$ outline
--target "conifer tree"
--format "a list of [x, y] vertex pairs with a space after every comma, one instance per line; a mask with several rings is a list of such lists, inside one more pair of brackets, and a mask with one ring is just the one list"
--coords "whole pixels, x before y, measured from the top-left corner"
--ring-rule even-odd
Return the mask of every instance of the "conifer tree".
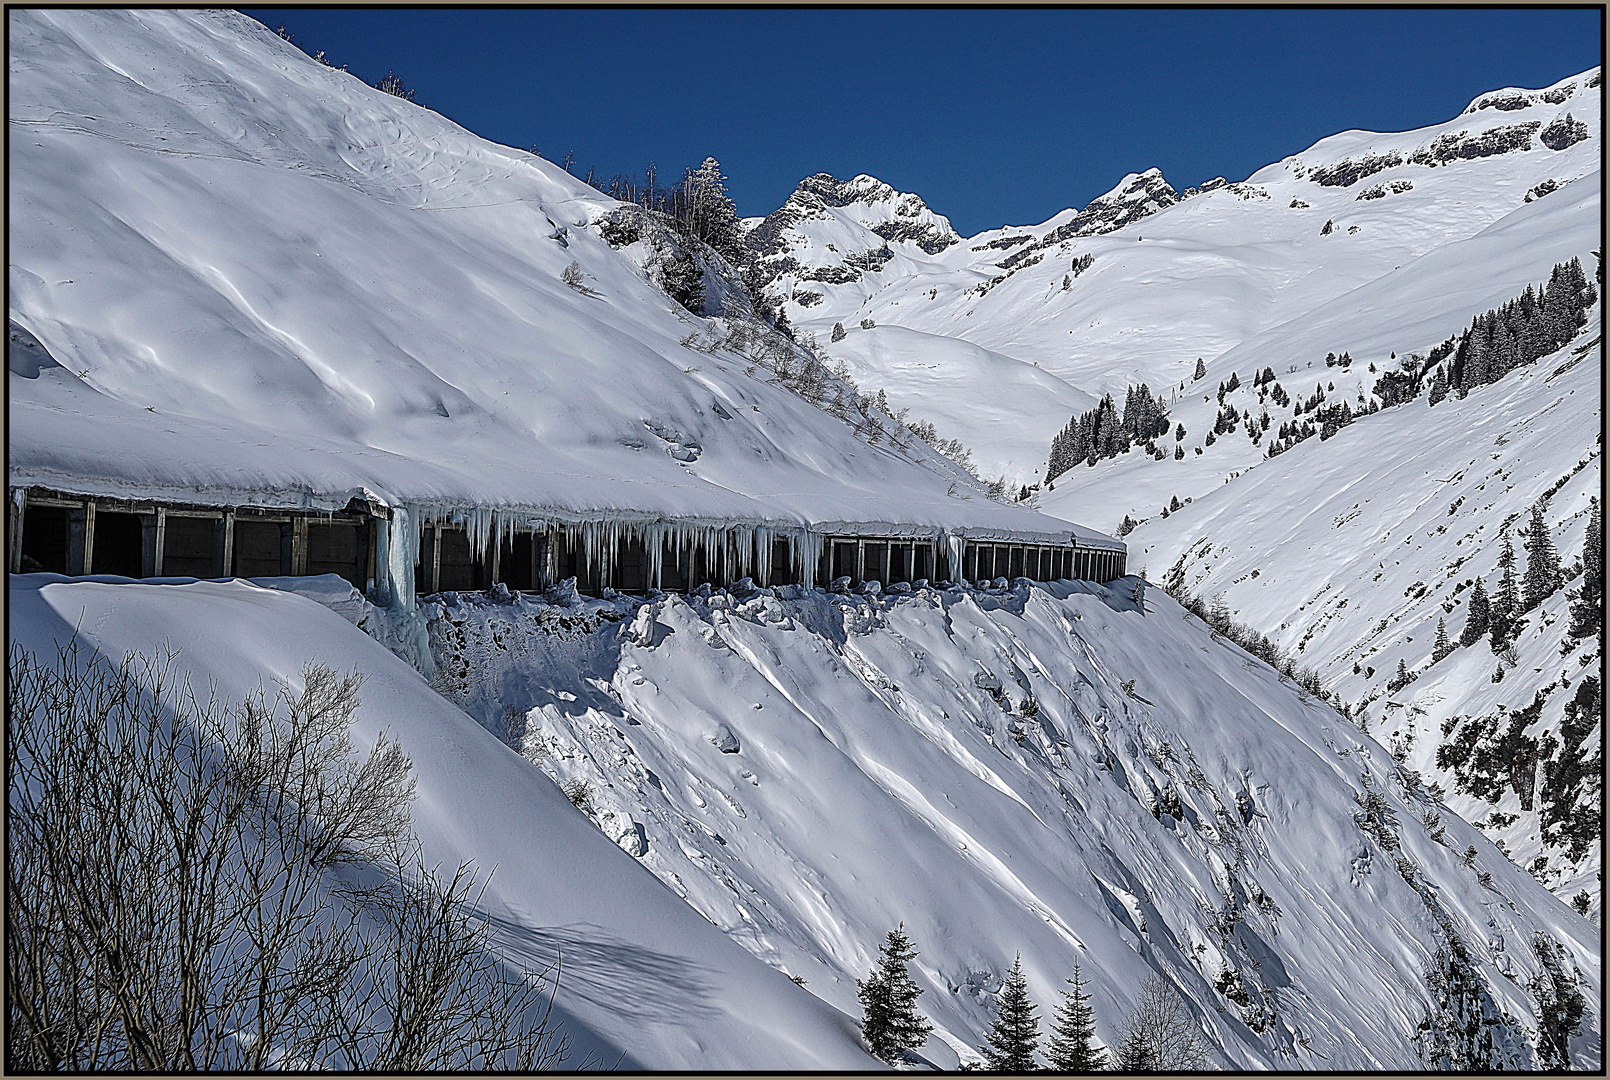
[[1487, 633], [1490, 627], [1490, 602], [1483, 580], [1478, 577], [1467, 605], [1467, 620], [1459, 642], [1462, 646], [1469, 647]]
[[1036, 1071], [1035, 1054], [1039, 1039], [1037, 1008], [1028, 994], [1027, 981], [1021, 969], [1020, 953], [1007, 975], [997, 1003], [997, 1014], [986, 1036], [986, 1045], [980, 1048], [988, 1071], [1018, 1074]]
[[1428, 405], [1433, 407], [1447, 396], [1448, 390], [1448, 381], [1444, 369], [1439, 365], [1435, 372], [1429, 391], [1428, 400]]
[[1538, 1057], [1541, 1068], [1548, 1071], [1565, 1071], [1571, 1067], [1568, 1045], [1570, 1037], [1579, 1030], [1586, 1011], [1586, 1002], [1579, 988], [1579, 981], [1575, 972], [1568, 973], [1564, 967], [1564, 951], [1550, 935], [1540, 930], [1533, 934], [1533, 949], [1544, 967], [1544, 972], [1532, 978], [1528, 986], [1537, 1003], [1540, 1022], [1538, 1033]]
[[698, 169], [688, 169], [672, 200], [674, 219], [685, 234], [698, 239], [709, 245], [730, 261], [737, 262], [742, 256], [741, 225], [734, 203], [727, 193], [724, 177], [715, 158], [707, 157]]
[[1501, 573], [1499, 585], [1491, 599], [1491, 639], [1494, 652], [1499, 651], [1514, 638], [1518, 630], [1517, 621], [1520, 614], [1520, 601], [1514, 572], [1515, 556], [1511, 541], [1506, 534], [1500, 556], [1499, 565]]
[[1602, 523], [1602, 513], [1597, 497], [1590, 502], [1590, 514], [1581, 558], [1583, 569], [1580, 585], [1574, 596], [1570, 611], [1569, 633], [1576, 638], [1588, 637], [1601, 630], [1603, 625], [1604, 573]]
[[857, 980], [857, 996], [863, 1008], [863, 1034], [872, 1053], [886, 1062], [893, 1064], [904, 1050], [922, 1045], [932, 1030], [932, 1024], [916, 1010], [915, 1001], [924, 992], [911, 978], [906, 965], [919, 954], [904, 932], [903, 922], [887, 934], [886, 943], [878, 947], [878, 961], [866, 980]]
[[1422, 1060], [1430, 1070], [1490, 1073], [1522, 1068], [1519, 1051], [1525, 1040], [1514, 1018], [1493, 998], [1461, 938], [1449, 930], [1445, 944], [1440, 945], [1423, 972], [1434, 1005], [1422, 1015], [1412, 1040]]
[[1080, 1074], [1097, 1072], [1106, 1068], [1106, 1053], [1095, 1045], [1095, 1015], [1076, 962], [1073, 978], [1066, 981], [1073, 987], [1072, 992], [1061, 990], [1062, 1001], [1055, 1015], [1047, 1055], [1052, 1072]]
[[842, 340], [847, 336], [844, 328], [842, 322], [835, 322], [830, 333], [830, 341], [835, 343]]
[[1452, 652], [1454, 648], [1448, 637], [1444, 619], [1439, 617], [1433, 649], [1432, 658], [1434, 664], [1439, 662]]
[[1542, 505], [1540, 501], [1532, 507], [1531, 518], [1524, 543], [1528, 556], [1528, 563], [1523, 582], [1523, 611], [1533, 610], [1562, 586], [1563, 582], [1559, 558], [1543, 515]]
[[1199, 380], [1205, 377], [1206, 373], [1205, 365], [1202, 358], [1199, 357], [1197, 361], [1193, 376], [1193, 380]]

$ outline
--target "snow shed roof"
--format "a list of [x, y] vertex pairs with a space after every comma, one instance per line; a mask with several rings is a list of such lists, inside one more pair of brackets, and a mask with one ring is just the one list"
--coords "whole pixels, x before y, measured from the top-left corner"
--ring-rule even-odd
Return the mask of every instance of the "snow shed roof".
[[[10, 319], [41, 346], [10, 364], [10, 481], [90, 494], [335, 508], [366, 492], [391, 505], [526, 510], [556, 516], [752, 522], [866, 533], [938, 531], [1121, 548], [1111, 537], [983, 497], [922, 443], [873, 445], [736, 353], [712, 346], [721, 326], [686, 314], [647, 279], [638, 245], [614, 250], [587, 226], [616, 204], [539, 158], [482, 140], [436, 114], [320, 64], [238, 12], [20, 11], [11, 13]], [[560, 281], [572, 261], [584, 274], [585, 292]]]

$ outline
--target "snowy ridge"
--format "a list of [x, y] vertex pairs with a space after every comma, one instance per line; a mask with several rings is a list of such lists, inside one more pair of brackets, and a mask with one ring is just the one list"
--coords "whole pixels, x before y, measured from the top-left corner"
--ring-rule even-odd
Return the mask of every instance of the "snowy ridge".
[[[1240, 184], [1216, 180], [1176, 193], [1155, 170], [1131, 175], [1082, 211], [1066, 210], [1039, 225], [990, 230], [933, 256], [905, 249], [878, 274], [840, 284], [811, 285], [824, 298], [808, 307], [788, 303], [789, 318], [824, 341], [836, 321], [853, 336], [861, 319], [962, 339], [1043, 370], [1095, 397], [1145, 381], [1157, 392], [1189, 381], [1197, 358], [1214, 359], [1281, 324], [1300, 331], [1308, 314], [1377, 282], [1375, 317], [1396, 319], [1436, 291], [1428, 285], [1408, 296], [1414, 261], [1448, 248], [1446, 273], [1435, 285], [1458, 290], [1431, 312], [1446, 312], [1443, 336], [1496, 299], [1508, 299], [1574, 254], [1592, 268], [1589, 253], [1598, 243], [1600, 91], [1596, 69], [1528, 94], [1524, 110], [1481, 109], [1423, 129], [1399, 133], [1343, 132], [1260, 170]], [[1506, 243], [1527, 229], [1525, 248], [1496, 271], [1448, 245], [1472, 239], [1530, 203], [1541, 210], [1560, 197], [1588, 200], [1587, 213], [1538, 219], [1517, 216]], [[1029, 482], [1043, 476], [1044, 454], [1026, 457], [1028, 443], [1046, 447], [1059, 427], [1029, 416], [1013, 436], [1012, 475]], [[1352, 319], [1338, 339], [1285, 341], [1276, 371], [1357, 346], [1346, 338], [1371, 332], [1375, 320]], [[1388, 161], [1349, 184], [1318, 182], [1349, 176], [1348, 163]], [[922, 417], [926, 403], [890, 392], [890, 401]], [[1569, 117], [1578, 141], [1542, 137]], [[1110, 529], [1148, 499], [1091, 524]], [[1114, 231], [1081, 227], [1078, 220], [1109, 215]], [[1524, 141], [1493, 133], [1535, 123]], [[888, 353], [890, 366], [919, 360]], [[1179, 484], [1181, 499], [1205, 488]], [[1237, 467], [1221, 462], [1214, 483]], [[862, 381], [876, 387], [876, 371]]]
[[[424, 607], [443, 691], [557, 780], [587, 787], [586, 812], [602, 830], [747, 949], [848, 1013], [881, 934], [902, 919], [922, 953], [913, 969], [938, 1032], [921, 1053], [943, 1067], [976, 1056], [1003, 973], [1020, 949], [1035, 997], [1047, 1008], [1076, 960], [1093, 983], [1100, 1036], [1110, 1044], [1149, 972], [1160, 971], [1181, 988], [1229, 1067], [1414, 1069], [1413, 1031], [1428, 999], [1422, 972], [1445, 917], [1476, 954], [1491, 995], [1528, 1026], [1532, 929], [1558, 936], [1596, 987], [1598, 932], [1444, 808], [1382, 746], [1207, 629], [1156, 589], [1137, 606], [1126, 582], [846, 598], [790, 587], [733, 595], [558, 606], [457, 595]], [[1372, 790], [1387, 799], [1390, 838], [1360, 808]], [[1598, 1036], [1585, 1031], [1576, 1048], [1583, 1068], [1597, 1061]], [[1480, 854], [1472, 868], [1458, 854], [1473, 844]]]
[[[641, 262], [603, 241], [595, 223], [618, 205], [545, 161], [480, 139], [435, 114], [319, 64], [237, 12], [23, 11], [12, 12], [9, 317], [59, 362], [29, 378], [11, 374], [10, 481], [103, 495], [176, 491], [202, 503], [285, 498], [328, 509], [361, 494], [423, 513], [472, 508], [800, 526], [824, 520], [1066, 536], [1061, 522], [995, 503], [918, 440], [874, 445], [776, 382], [754, 358], [723, 347], [726, 321], [690, 315], [658, 288]], [[891, 197], [890, 220], [946, 224]], [[561, 280], [574, 262], [581, 287]]]

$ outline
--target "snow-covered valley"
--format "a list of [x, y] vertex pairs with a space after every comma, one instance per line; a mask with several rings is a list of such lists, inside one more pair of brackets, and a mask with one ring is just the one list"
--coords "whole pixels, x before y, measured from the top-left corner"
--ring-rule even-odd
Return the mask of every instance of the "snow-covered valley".
[[[316, 662], [365, 675], [354, 740], [398, 739], [419, 782], [411, 819], [427, 858], [493, 874], [477, 909], [511, 973], [561, 964], [553, 1015], [578, 1061], [646, 1070], [872, 1070], [857, 993], [888, 931], [903, 923], [932, 1034], [903, 1064], [951, 1069], [977, 1061], [1015, 955], [1046, 1018], [1077, 963], [1110, 1048], [1154, 975], [1177, 990], [1217, 1069], [1398, 1071], [1451, 1063], [1541, 1068], [1548, 956], [1556, 949], [1588, 1004], [1567, 1052], [1571, 1069], [1602, 1069], [1602, 629], [1578, 633], [1588, 537], [1602, 492], [1601, 94], [1598, 68], [1541, 89], [1487, 92], [1447, 123], [1403, 133], [1341, 132], [1237, 182], [1176, 191], [1156, 169], [1132, 173], [1087, 207], [962, 238], [939, 210], [872, 177], [812, 176], [724, 255], [532, 154], [498, 145], [323, 63], [235, 11], [9, 11], [8, 546], [32, 494], [104, 499], [151, 522], [129, 542], [162, 550], [164, 499], [192, 514], [384, 512], [394, 540], [368, 590], [308, 566], [306, 526], [284, 525], [285, 578], [227, 571], [224, 579], [9, 574], [8, 643], [47, 658], [67, 639], [109, 661], [170, 648], [192, 682], [237, 701]], [[492, 554], [534, 515], [587, 528], [585, 559], [625, 552], [626, 525], [764, 550], [830, 534], [1009, 538], [1127, 548], [1127, 573], [1113, 581], [867, 582], [759, 587], [741, 571], [677, 592], [550, 580], [416, 596], [424, 522], [449, 522]], [[1523, 575], [1534, 507], [1560, 556], [1558, 578], [1506, 642], [1459, 641], [1477, 579], [1496, 589], [1504, 535]], [[1533, 357], [1446, 393], [1472, 321], [1532, 287]], [[1144, 384], [1157, 431], [1047, 471], [1054, 438]], [[1318, 681], [1282, 675], [1181, 603], [1260, 633]]]

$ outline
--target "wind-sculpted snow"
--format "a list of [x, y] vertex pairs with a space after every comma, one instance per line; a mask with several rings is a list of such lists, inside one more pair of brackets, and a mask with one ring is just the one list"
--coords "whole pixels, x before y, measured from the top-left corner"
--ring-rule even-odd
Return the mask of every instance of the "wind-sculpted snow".
[[[1108, 1043], [1154, 971], [1182, 989], [1223, 1065], [1248, 1068], [1417, 1068], [1411, 1037], [1429, 999], [1422, 970], [1449, 926], [1469, 946], [1490, 995], [1527, 1027], [1536, 1021], [1526, 982], [1540, 966], [1529, 945], [1537, 928], [1562, 941], [1596, 1001], [1599, 933], [1438, 802], [1377, 743], [1151, 589], [1137, 603], [1131, 578], [1109, 587], [1073, 583], [849, 598], [790, 587], [736, 594], [555, 604], [461, 593], [425, 606], [440, 689], [570, 790], [598, 827], [733, 939], [828, 1002], [856, 1015], [855, 989], [885, 932], [901, 920], [922, 953], [912, 968], [938, 1032], [921, 1053], [941, 1067], [975, 1059], [1002, 975], [1020, 950], [1033, 994], [1047, 1012], [1076, 961], [1093, 984], [1100, 1036]], [[1600, 1021], [1595, 1013], [1573, 1046], [1579, 1067], [1597, 1066]]]
[[117, 664], [131, 650], [151, 655], [165, 645], [199, 693], [211, 683], [232, 702], [280, 678], [299, 690], [303, 665], [315, 661], [365, 676], [352, 741], [369, 747], [384, 730], [411, 757], [419, 788], [410, 813], [427, 862], [450, 868], [473, 859], [479, 880], [491, 879], [478, 904], [513, 974], [561, 965], [553, 1018], [573, 1042], [569, 1064], [664, 1070], [864, 1070], [877, 1065], [860, 1047], [856, 1024], [738, 948], [579, 816], [559, 788], [431, 689], [421, 676], [352, 624], [361, 623], [379, 633], [385, 618], [337, 578], [296, 578], [269, 582], [306, 593], [300, 596], [239, 581], [148, 584], [30, 575], [10, 578], [8, 640], [48, 661], [75, 632], [80, 646]]

